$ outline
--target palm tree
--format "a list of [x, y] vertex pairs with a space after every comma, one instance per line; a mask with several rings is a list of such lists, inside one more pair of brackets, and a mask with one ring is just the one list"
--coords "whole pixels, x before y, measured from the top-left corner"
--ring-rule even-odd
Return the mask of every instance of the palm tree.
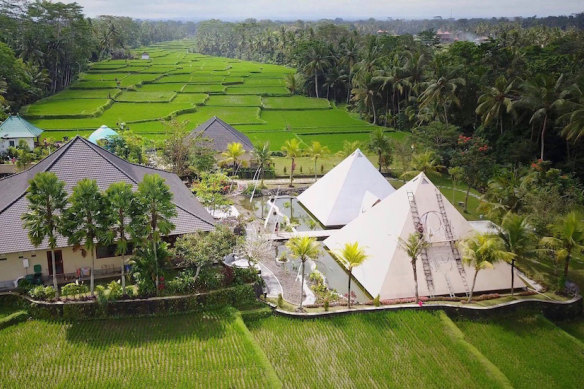
[[572, 211], [557, 220], [557, 222], [551, 226], [552, 236], [541, 238], [541, 244], [554, 250], [557, 259], [564, 261], [563, 281], [567, 280], [570, 261], [573, 255], [579, 254], [584, 251], [584, 224], [580, 215], [576, 212]]
[[346, 243], [342, 250], [336, 252], [337, 255], [340, 261], [345, 265], [349, 272], [348, 283], [348, 292], [347, 296], [348, 300], [348, 309], [352, 308], [351, 307], [351, 284], [352, 272], [353, 268], [360, 266], [368, 257], [362, 247], [359, 247], [358, 242], [352, 243]]
[[285, 81], [286, 87], [290, 92], [293, 95], [298, 93], [303, 89], [305, 81], [300, 73], [288, 73], [285, 77]]
[[361, 147], [361, 142], [359, 141], [352, 141], [344, 140], [343, 144], [343, 148], [336, 153], [337, 156], [345, 158], [349, 156], [357, 149]]
[[443, 110], [444, 118], [445, 123], [448, 125], [448, 107], [451, 102], [460, 107], [460, 101], [457, 95], [458, 87], [467, 85], [465, 79], [460, 77], [454, 77], [454, 72], [450, 75], [441, 76], [437, 79], [430, 81], [424, 92], [420, 95], [420, 109], [434, 104]]
[[558, 102], [558, 107], [564, 113], [559, 119], [564, 123], [566, 123], [561, 133], [566, 139], [576, 141], [584, 134], [584, 88], [577, 84], [572, 86], [568, 92], [573, 98], [572, 100], [562, 99]]
[[64, 211], [64, 234], [68, 239], [69, 245], [84, 245], [87, 250], [91, 252], [91, 261], [90, 288], [91, 294], [94, 295], [95, 264], [96, 248], [98, 244], [103, 243], [107, 241], [108, 225], [109, 215], [103, 194], [100, 191], [96, 181], [86, 178], [77, 182], [69, 199], [70, 207]]
[[326, 46], [319, 44], [313, 44], [311, 48], [308, 53], [308, 62], [304, 69], [307, 74], [313, 74], [314, 77], [316, 97], [319, 98], [318, 77], [319, 73], [325, 70], [330, 64]]
[[370, 72], [359, 71], [354, 78], [354, 87], [352, 91], [353, 95], [352, 101], [354, 101], [360, 104], [360, 112], [367, 112], [370, 105], [373, 116], [373, 124], [377, 124], [377, 115], [376, 113], [375, 98], [380, 95], [376, 86], [376, 82]]
[[374, 152], [378, 155], [378, 167], [380, 173], [382, 169], [382, 162], [383, 156], [391, 153], [391, 145], [389, 137], [385, 134], [383, 128], [380, 127], [371, 132], [369, 141], [367, 147], [369, 151]]
[[132, 185], [124, 182], [118, 182], [110, 185], [105, 194], [106, 203], [109, 209], [110, 218], [110, 240], [116, 240], [116, 254], [122, 256], [121, 267], [121, 277], [122, 289], [125, 294], [125, 279], [124, 270], [128, 248], [128, 244], [132, 236], [136, 235], [137, 222], [142, 210], [132, 190]]
[[424, 239], [423, 235], [417, 233], [413, 233], [408, 236], [407, 240], [403, 240], [400, 236], [399, 241], [400, 248], [405, 251], [409, 258], [412, 266], [414, 276], [415, 288], [415, 294], [416, 304], [419, 300], [418, 284], [417, 273], [417, 260], [421, 253], [429, 247], [429, 243]]
[[292, 187], [293, 185], [293, 172], [295, 168], [295, 159], [301, 156], [302, 152], [300, 141], [296, 137], [291, 139], [287, 140], [281, 148], [286, 154], [287, 157], [291, 159], [290, 176], [290, 182], [289, 186]]
[[67, 194], [65, 191], [65, 183], [59, 180], [55, 174], [51, 172], [42, 172], [36, 174], [29, 184], [26, 197], [28, 201], [28, 210], [22, 215], [23, 227], [28, 230], [28, 237], [32, 244], [36, 247], [40, 245], [47, 239], [51, 254], [53, 285], [56, 292], [56, 297], [59, 298], [59, 291], [57, 281], [55, 254], [55, 249], [57, 245], [57, 236], [62, 228], [62, 215], [67, 203]]
[[496, 120], [496, 127], [500, 129], [500, 133], [503, 134], [503, 117], [504, 113], [508, 114], [513, 112], [513, 103], [511, 97], [511, 93], [514, 86], [514, 81], [508, 82], [505, 76], [500, 76], [495, 81], [495, 85], [486, 89], [484, 93], [478, 98], [478, 105], [475, 111], [482, 119], [483, 125], [487, 126], [492, 120]]
[[177, 216], [176, 205], [172, 202], [173, 194], [163, 178], [156, 174], [146, 174], [138, 186], [137, 197], [140, 203], [146, 209], [146, 217], [142, 220], [144, 233], [147, 237], [147, 241], [152, 242], [156, 274], [155, 282], [157, 293], [159, 288], [159, 271], [157, 251], [159, 243], [163, 235], [168, 235], [175, 227], [171, 219]]
[[506, 251], [513, 254], [511, 258], [511, 294], [514, 295], [514, 274], [515, 264], [517, 260], [523, 260], [529, 253], [534, 239], [534, 235], [531, 228], [528, 223], [526, 216], [516, 214], [509, 212], [504, 216], [498, 235], [502, 241]]
[[424, 173], [426, 175], [434, 175], [439, 174], [439, 171], [444, 168], [442, 165], [439, 165], [439, 157], [432, 151], [426, 151], [422, 153], [414, 154], [410, 163], [411, 170], [405, 172], [399, 177], [402, 179], [410, 179], [420, 173]]
[[327, 156], [331, 152], [327, 146], [323, 146], [319, 141], [313, 141], [311, 145], [307, 150], [308, 155], [311, 157], [314, 163], [314, 170], [315, 182], [317, 178], [317, 159]]
[[462, 253], [462, 260], [466, 265], [474, 267], [475, 272], [469, 296], [467, 302], [471, 302], [479, 271], [485, 269], [491, 269], [495, 263], [501, 260], [507, 260], [513, 257], [511, 253], [504, 251], [501, 239], [495, 235], [476, 233], [476, 234], [458, 243]]
[[299, 258], [302, 264], [301, 275], [301, 285], [300, 304], [299, 311], [303, 310], [302, 304], [304, 289], [303, 291], [305, 274], [305, 263], [307, 259], [316, 259], [320, 253], [319, 245], [315, 238], [304, 236], [300, 237], [293, 237], [286, 243], [286, 247], [289, 249], [292, 256]]
[[545, 140], [545, 136], [548, 125], [549, 118], [557, 105], [560, 104], [563, 91], [563, 74], [556, 79], [551, 75], [538, 74], [534, 79], [523, 83], [520, 88], [521, 96], [519, 100], [515, 102], [516, 107], [522, 108], [531, 111], [530, 124], [541, 123], [540, 140], [541, 144], [540, 159], [544, 160]]
[[255, 160], [258, 165], [259, 170], [260, 168], [261, 180], [260, 187], [263, 187], [264, 185], [265, 170], [271, 166], [273, 161], [269, 147], [269, 142], [265, 142], [262, 146], [255, 146], [252, 152]]
[[359, 48], [355, 40], [351, 37], [347, 42], [343, 44], [341, 51], [341, 64], [347, 66], [348, 70], [348, 75], [347, 82], [348, 80], [347, 91], [347, 97], [346, 102], [349, 103], [351, 94], [353, 73], [353, 67], [354, 67], [359, 55]]
[[233, 175], [235, 175], [241, 158], [245, 153], [245, 150], [242, 144], [237, 142], [232, 142], [227, 145], [226, 150], [221, 154], [224, 158], [221, 162], [228, 164], [232, 164]]

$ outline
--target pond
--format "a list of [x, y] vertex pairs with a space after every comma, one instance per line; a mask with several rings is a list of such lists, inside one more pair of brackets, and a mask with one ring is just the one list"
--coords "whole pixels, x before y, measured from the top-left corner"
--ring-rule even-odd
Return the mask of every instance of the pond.
[[[319, 258], [314, 261], [310, 260], [306, 261], [305, 276], [307, 280], [311, 272], [316, 269], [322, 273], [330, 290], [334, 290], [341, 295], [345, 295], [348, 290], [348, 274], [344, 268], [322, 247]], [[279, 263], [279, 266], [284, 266], [287, 271], [293, 274], [299, 274], [301, 265], [300, 259], [291, 258], [285, 245], [282, 244], [276, 247], [277, 253], [277, 259], [286, 254], [287, 261], [283, 263]], [[371, 300], [360, 288], [353, 279], [351, 286], [352, 291], [355, 292], [357, 302], [363, 303]]]
[[[266, 226], [266, 232], [273, 232], [278, 222], [281, 230], [285, 230], [289, 219], [291, 223], [287, 230], [292, 231], [292, 227], [297, 231], [324, 230], [325, 228], [292, 196], [279, 196], [274, 200], [274, 196], [266, 196], [253, 199], [251, 203], [247, 197], [239, 204], [251, 210], [258, 219], [264, 221], [269, 216]], [[347, 294], [348, 284], [348, 272], [322, 247], [320, 257], [314, 261], [307, 260], [305, 274], [306, 280], [315, 268], [323, 274], [329, 289], [335, 290], [342, 295]], [[299, 274], [301, 262], [287, 255], [287, 262], [278, 262], [278, 266], [282, 266], [292, 274]], [[366, 302], [370, 300], [366, 293], [353, 281], [351, 286], [359, 302]], [[288, 252], [283, 241], [276, 246], [276, 259]]]
[[287, 196], [278, 196], [275, 200], [271, 197], [264, 196], [253, 200], [251, 204], [251, 208], [257, 218], [264, 220], [269, 216], [268, 222], [265, 229], [270, 232], [274, 231], [276, 222], [283, 228], [290, 222], [290, 226], [296, 229], [296, 231], [323, 230], [323, 226], [307, 212], [295, 197]]

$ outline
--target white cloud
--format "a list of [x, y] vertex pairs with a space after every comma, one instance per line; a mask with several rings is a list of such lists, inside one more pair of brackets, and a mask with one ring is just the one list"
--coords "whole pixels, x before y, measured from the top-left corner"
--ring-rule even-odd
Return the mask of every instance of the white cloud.
[[310, 20], [325, 18], [363, 19], [373, 17], [378, 19], [393, 18], [431, 18], [435, 16], [462, 18], [469, 17], [531, 16], [566, 15], [584, 11], [583, 0], [565, 0], [559, 1], [537, 0], [358, 0], [166, 0], [154, 1], [132, 0], [77, 0], [88, 16], [107, 14], [149, 19], [173, 18], [200, 20], [215, 18], [227, 20], [240, 20], [245, 18], [291, 20], [299, 19]]

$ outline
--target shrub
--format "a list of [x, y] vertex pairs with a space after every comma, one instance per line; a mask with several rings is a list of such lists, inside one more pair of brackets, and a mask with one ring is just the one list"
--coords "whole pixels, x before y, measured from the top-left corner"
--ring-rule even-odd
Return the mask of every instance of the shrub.
[[45, 299], [50, 300], [54, 299], [56, 295], [56, 291], [52, 286], [48, 286], [44, 288]]
[[327, 297], [324, 301], [324, 309], [325, 311], [329, 311], [329, 301]]
[[106, 288], [102, 285], [97, 285], [95, 288], [95, 292], [97, 297], [97, 301], [100, 305], [104, 305], [107, 304], [107, 299], [106, 292], [105, 294]]
[[374, 298], [373, 303], [373, 304], [375, 307], [379, 307], [381, 304], [380, 300], [380, 296], [379, 294]]
[[278, 308], [283, 308], [283, 304], [284, 302], [282, 294], [280, 294], [282, 293], [278, 294], [277, 304]]
[[108, 284], [109, 293], [108, 298], [108, 300], [112, 301], [117, 300], [121, 298], [123, 294], [123, 291], [121, 286], [117, 281], [113, 281]]
[[62, 287], [61, 291], [63, 296], [77, 296], [89, 292], [89, 290], [88, 286], [84, 284], [70, 283]]

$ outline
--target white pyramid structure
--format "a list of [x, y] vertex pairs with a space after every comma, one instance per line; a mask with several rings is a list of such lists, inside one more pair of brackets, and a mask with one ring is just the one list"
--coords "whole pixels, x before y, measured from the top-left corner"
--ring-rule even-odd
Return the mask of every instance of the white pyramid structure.
[[396, 191], [391, 185], [378, 171], [360, 150], [356, 149], [353, 153], [341, 162], [301, 194], [296, 199], [326, 227], [341, 226], [345, 225], [381, 200]]
[[[399, 238], [406, 240], [411, 233], [423, 233], [430, 245], [425, 255], [421, 255], [417, 262], [419, 296], [463, 295], [470, 289], [475, 269], [462, 264], [455, 242], [473, 233], [472, 226], [441, 193], [423, 173], [421, 173], [389, 196], [326, 239], [323, 244], [334, 253], [348, 243], [358, 242], [364, 249], [368, 257], [362, 265], [353, 269], [353, 276], [373, 298], [378, 295], [383, 299], [405, 298], [415, 296], [415, 286], [413, 272], [409, 257], [399, 245]], [[504, 262], [499, 262], [491, 269], [482, 270], [478, 275], [474, 291], [479, 292], [508, 290], [511, 282], [510, 265]], [[515, 288], [525, 288], [524, 282], [515, 275]]]

